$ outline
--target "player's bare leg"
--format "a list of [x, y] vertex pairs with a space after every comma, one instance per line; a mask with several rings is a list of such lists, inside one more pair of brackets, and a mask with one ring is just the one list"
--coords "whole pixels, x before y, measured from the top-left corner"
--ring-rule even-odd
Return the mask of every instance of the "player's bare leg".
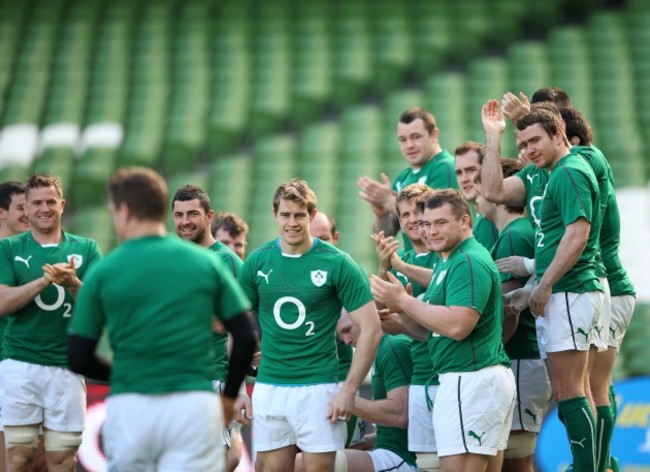
[[462, 454], [440, 457], [441, 472], [483, 472], [487, 470], [489, 456], [485, 455], [468, 453]]
[[256, 472], [285, 472], [294, 470], [295, 457], [297, 452], [297, 447], [294, 445], [290, 445], [285, 447], [269, 451], [257, 452], [255, 467]]

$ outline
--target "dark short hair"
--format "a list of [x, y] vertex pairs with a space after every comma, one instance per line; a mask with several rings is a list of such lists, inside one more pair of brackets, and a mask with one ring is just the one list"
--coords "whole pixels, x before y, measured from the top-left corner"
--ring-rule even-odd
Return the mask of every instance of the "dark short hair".
[[551, 102], [555, 104], [560, 108], [572, 106], [570, 96], [563, 90], [556, 86], [551, 86], [538, 89], [531, 98], [531, 103], [547, 102]]
[[198, 186], [189, 184], [179, 188], [175, 193], [172, 200], [172, 210], [176, 201], [184, 202], [185, 201], [198, 200], [202, 208], [206, 214], [212, 210], [210, 199], [206, 192]]
[[313, 191], [308, 185], [306, 181], [297, 179], [294, 178], [288, 182], [280, 185], [276, 190], [273, 199], [273, 210], [274, 214], [277, 213], [281, 200], [292, 201], [302, 206], [305, 206], [310, 214], [316, 210], [316, 205], [317, 201], [315, 193]]
[[236, 214], [229, 212], [218, 212], [213, 221], [211, 231], [216, 237], [216, 232], [220, 229], [225, 230], [233, 239], [243, 233], [247, 235], [249, 228], [246, 222]]
[[28, 197], [31, 190], [38, 188], [44, 188], [53, 187], [56, 191], [60, 198], [63, 198], [63, 194], [60, 179], [57, 177], [42, 173], [35, 173], [30, 176], [27, 181], [25, 185], [25, 192]]
[[8, 210], [10, 206], [13, 195], [20, 195], [25, 194], [25, 186], [21, 183], [17, 181], [8, 181], [0, 183], [0, 208]]
[[581, 145], [587, 146], [591, 145], [593, 138], [593, 133], [589, 123], [581, 112], [573, 108], [562, 108], [560, 112], [565, 124], [565, 132], [567, 139], [571, 139], [573, 136], [578, 137]]
[[110, 199], [116, 207], [125, 203], [137, 219], [143, 221], [165, 221], [168, 193], [167, 186], [164, 180], [158, 173], [151, 169], [143, 167], [121, 168], [111, 177], [108, 188]]
[[535, 124], [539, 124], [551, 137], [561, 130], [565, 127], [560, 114], [558, 113], [554, 113], [544, 108], [539, 107], [531, 108], [531, 111], [518, 120], [515, 125], [518, 130], [523, 130]]
[[486, 145], [472, 141], [468, 141], [463, 143], [457, 147], [454, 153], [455, 156], [463, 155], [471, 151], [478, 153], [479, 163], [482, 165], [486, 150]]
[[438, 191], [434, 189], [429, 187], [427, 191], [416, 198], [416, 208], [419, 213], [423, 213], [425, 208], [426, 201], [433, 195]]
[[470, 216], [470, 228], [472, 224], [469, 205], [460, 191], [455, 189], [445, 189], [437, 191], [426, 200], [425, 207], [427, 209], [436, 209], [443, 206], [445, 204], [449, 204], [456, 219], [459, 220], [465, 215]]
[[428, 111], [424, 109], [419, 107], [414, 107], [416, 108], [411, 108], [401, 113], [398, 119], [399, 123], [407, 124], [411, 123], [417, 119], [421, 119], [427, 132], [431, 135], [436, 127], [437, 127], [434, 115]]

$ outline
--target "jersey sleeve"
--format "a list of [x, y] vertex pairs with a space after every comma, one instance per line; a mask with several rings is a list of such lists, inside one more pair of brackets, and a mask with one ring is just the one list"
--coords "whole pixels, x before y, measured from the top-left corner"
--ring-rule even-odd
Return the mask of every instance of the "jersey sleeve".
[[0, 241], [0, 285], [6, 285], [11, 287], [15, 286], [16, 282], [15, 274], [13, 268], [11, 247], [9, 243], [5, 240], [6, 241]]
[[74, 307], [73, 315], [69, 327], [69, 334], [80, 336], [91, 339], [99, 339], [105, 322], [105, 314], [102, 309], [100, 289], [101, 287], [101, 277], [98, 266], [96, 266], [88, 272], [84, 282], [79, 291]]
[[380, 349], [377, 354], [377, 367], [380, 371], [387, 393], [396, 388], [409, 386], [412, 373], [412, 364], [410, 352], [410, 343], [403, 339], [398, 338], [388, 337], [382, 344]]
[[486, 307], [489, 299], [492, 285], [487, 267], [482, 263], [473, 259], [469, 255], [464, 255], [449, 271], [446, 275], [445, 300], [445, 306], [460, 306], [474, 309], [481, 315]]
[[259, 299], [257, 288], [255, 284], [255, 269], [256, 265], [255, 263], [256, 259], [255, 255], [251, 255], [244, 261], [238, 276], [239, 284], [245, 296], [249, 300], [253, 311], [258, 311]]
[[336, 287], [338, 296], [344, 308], [349, 312], [354, 311], [373, 300], [368, 280], [366, 276], [356, 262], [354, 262], [348, 254], [342, 255], [341, 267]]
[[559, 174], [554, 186], [550, 189], [554, 200], [559, 207], [562, 219], [564, 225], [567, 226], [582, 218], [586, 219], [590, 224], [592, 221], [592, 197], [594, 190], [590, 184], [588, 176], [584, 172], [563, 166], [558, 170]]
[[221, 260], [214, 255], [213, 260], [216, 278], [216, 282], [220, 288], [216, 302], [217, 314], [220, 319], [228, 319], [252, 307], [242, 288], [230, 271]]
[[87, 267], [88, 269], [98, 262], [102, 260], [102, 254], [97, 244], [94, 240], [90, 240], [90, 247], [88, 252], [88, 256]]

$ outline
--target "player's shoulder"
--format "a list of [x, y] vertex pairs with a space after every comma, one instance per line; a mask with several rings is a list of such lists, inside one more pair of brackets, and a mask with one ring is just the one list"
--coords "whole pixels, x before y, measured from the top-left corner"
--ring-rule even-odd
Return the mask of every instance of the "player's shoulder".
[[243, 264], [244, 267], [256, 266], [268, 260], [274, 256], [280, 253], [278, 246], [277, 237], [276, 239], [269, 241], [258, 248], [249, 253], [246, 257]]
[[0, 239], [0, 247], [4, 248], [4, 250], [11, 252], [24, 245], [29, 241], [30, 235], [29, 231], [17, 234], [6, 238]]
[[457, 250], [449, 258], [450, 264], [450, 268], [465, 268], [470, 271], [470, 275], [481, 272], [492, 272], [496, 271], [496, 267], [489, 251], [472, 236], [461, 243]]

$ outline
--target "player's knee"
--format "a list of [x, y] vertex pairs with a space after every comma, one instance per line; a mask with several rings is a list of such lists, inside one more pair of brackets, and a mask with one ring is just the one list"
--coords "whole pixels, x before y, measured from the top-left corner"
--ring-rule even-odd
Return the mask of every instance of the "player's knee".
[[417, 453], [416, 456], [416, 466], [424, 472], [435, 472], [440, 471], [440, 463], [437, 454], [433, 453]]
[[5, 426], [4, 430], [6, 450], [9, 450], [14, 447], [24, 447], [36, 449], [38, 442], [38, 434], [39, 430], [37, 425], [30, 426]]
[[44, 440], [45, 450], [49, 452], [52, 451], [76, 451], [81, 444], [82, 440], [82, 432], [63, 432], [48, 430], [46, 429], [44, 433]]
[[340, 450], [336, 452], [334, 467], [334, 472], [348, 472], [348, 467], [347, 458], [344, 450]]
[[504, 459], [518, 459], [530, 456], [534, 454], [537, 438], [537, 433], [527, 431], [510, 435], [507, 448], [504, 453]]

